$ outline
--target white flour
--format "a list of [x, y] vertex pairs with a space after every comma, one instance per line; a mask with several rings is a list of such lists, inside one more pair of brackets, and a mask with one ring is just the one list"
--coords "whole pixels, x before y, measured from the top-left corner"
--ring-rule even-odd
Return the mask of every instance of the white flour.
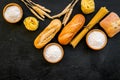
[[47, 60], [51, 62], [55, 62], [61, 59], [62, 55], [62, 51], [61, 50], [58, 46], [54, 45], [50, 46], [46, 49], [45, 55], [46, 54], [45, 56]]
[[5, 19], [6, 19], [11, 22], [15, 22], [16, 21], [20, 18], [21, 14], [20, 9], [16, 6], [11, 6], [5, 9], [7, 10], [4, 12], [4, 15]]
[[98, 49], [103, 47], [106, 41], [106, 39], [103, 33], [96, 31], [94, 31], [90, 33], [88, 37], [88, 43], [91, 47], [96, 49], [97, 48]]

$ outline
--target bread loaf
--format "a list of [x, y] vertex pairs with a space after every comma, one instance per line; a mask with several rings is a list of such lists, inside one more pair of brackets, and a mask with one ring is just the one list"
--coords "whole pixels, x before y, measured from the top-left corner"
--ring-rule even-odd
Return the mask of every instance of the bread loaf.
[[120, 19], [118, 15], [114, 12], [112, 12], [100, 22], [100, 25], [105, 31], [110, 38], [114, 36], [115, 35], [120, 32]]
[[52, 20], [50, 24], [38, 35], [34, 42], [34, 46], [39, 49], [43, 47], [49, 42], [53, 39], [56, 34], [60, 29], [62, 25], [61, 21], [59, 19], [55, 19], [53, 20]]
[[81, 29], [85, 22], [85, 17], [81, 14], [76, 14], [72, 19], [63, 29], [58, 37], [58, 39], [59, 43], [63, 45], [67, 45], [72, 39], [79, 30]]

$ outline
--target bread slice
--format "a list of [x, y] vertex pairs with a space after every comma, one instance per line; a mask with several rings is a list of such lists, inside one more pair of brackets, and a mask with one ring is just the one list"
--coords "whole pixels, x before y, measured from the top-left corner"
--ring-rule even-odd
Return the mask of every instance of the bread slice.
[[109, 37], [113, 37], [115, 35], [120, 32], [120, 19], [118, 15], [114, 12], [112, 12], [100, 22], [100, 25], [105, 31]]

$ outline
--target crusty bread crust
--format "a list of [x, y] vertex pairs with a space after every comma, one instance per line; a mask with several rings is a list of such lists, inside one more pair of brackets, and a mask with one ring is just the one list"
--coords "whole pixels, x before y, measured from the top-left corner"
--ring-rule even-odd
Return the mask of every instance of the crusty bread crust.
[[85, 22], [85, 18], [82, 14], [78, 14], [76, 15], [75, 15], [71, 21], [65, 26], [58, 37], [58, 39], [59, 43], [63, 45], [67, 45], [72, 39], [76, 34], [83, 26]]
[[114, 12], [112, 12], [100, 22], [100, 26], [104, 29], [108, 36], [111, 37], [111, 38], [119, 32], [120, 32], [120, 19], [118, 15]]
[[43, 47], [49, 42], [53, 39], [56, 34], [61, 28], [62, 24], [60, 20], [59, 19], [55, 19], [53, 20], [52, 20], [50, 24], [37, 36], [34, 42], [34, 46], [39, 49]]

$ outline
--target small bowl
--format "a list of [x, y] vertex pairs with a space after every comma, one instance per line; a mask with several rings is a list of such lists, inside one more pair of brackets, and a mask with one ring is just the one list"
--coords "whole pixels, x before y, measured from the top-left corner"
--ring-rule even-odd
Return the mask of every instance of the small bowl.
[[[15, 23], [19, 22], [22, 18], [23, 14], [23, 10], [22, 10], [21, 6], [16, 3], [10, 3], [6, 5], [3, 10], [3, 16], [6, 21], [10, 23]], [[8, 7], [10, 7], [11, 6], [15, 6], [19, 8], [20, 12], [20, 16], [17, 20], [13, 21], [11, 21], [5, 18], [5, 12]], [[13, 12], [13, 14], [14, 14], [14, 13]]]
[[[106, 46], [107, 42], [107, 36], [106, 35], [102, 30], [98, 29], [94, 29], [89, 32], [88, 33], [86, 37], [86, 42], [89, 48], [93, 49], [94, 50], [100, 50], [104, 48]], [[99, 47], [98, 48], [90, 44], [92, 42], [88, 41], [88, 39], [90, 34], [94, 32], [100, 32], [104, 37], [105, 41], [102, 43], [104, 44]], [[94, 45], [95, 43], [95, 41], [93, 40]], [[101, 38], [100, 36], [99, 38]], [[98, 45], [98, 44], [97, 43], [97, 45]]]
[[[47, 45], [44, 49], [43, 56], [47, 62], [52, 63], [57, 63], [61, 61], [64, 55], [64, 51], [62, 47], [62, 46], [57, 43], [51, 43]], [[46, 51], [48, 48], [49, 47], [53, 45], [56, 45], [58, 48], [59, 46], [59, 48], [61, 51], [61, 55], [59, 59], [55, 61], [53, 61], [49, 60], [46, 56]]]

